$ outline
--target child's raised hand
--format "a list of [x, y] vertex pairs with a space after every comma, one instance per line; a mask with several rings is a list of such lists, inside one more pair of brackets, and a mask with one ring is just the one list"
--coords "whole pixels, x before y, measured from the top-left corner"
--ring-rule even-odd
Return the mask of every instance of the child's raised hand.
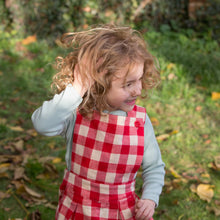
[[136, 216], [135, 216], [137, 220], [151, 220], [155, 210], [155, 202], [151, 200], [147, 199], [141, 199], [136, 202], [135, 213], [136, 211]]
[[82, 82], [82, 78], [80, 73], [78, 64], [76, 64], [76, 67], [75, 65], [73, 76], [74, 74], [74, 80], [72, 84], [77, 91], [81, 96], [82, 98], [88, 89], [93, 84], [92, 80], [93, 81], [92, 79], [91, 82]]

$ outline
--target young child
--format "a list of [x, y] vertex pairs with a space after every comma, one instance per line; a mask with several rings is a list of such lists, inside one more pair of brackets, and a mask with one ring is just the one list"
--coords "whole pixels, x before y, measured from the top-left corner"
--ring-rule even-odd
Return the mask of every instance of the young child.
[[[40, 133], [47, 136], [63, 135], [66, 139], [67, 146], [66, 157], [67, 168], [64, 175], [63, 181], [60, 187], [59, 202], [56, 213], [56, 220], [83, 219], [127, 219], [142, 219], [147, 220], [151, 219], [158, 204], [159, 198], [164, 182], [164, 165], [151, 123], [144, 108], [134, 104], [139, 96], [146, 97], [148, 90], [157, 84], [159, 77], [159, 73], [155, 65], [153, 56], [148, 52], [145, 42], [138, 32], [126, 27], [117, 27], [112, 24], [81, 32], [65, 34], [62, 39], [63, 44], [70, 48], [71, 52], [64, 58], [58, 57], [57, 62], [60, 69], [53, 79], [52, 87], [56, 93], [52, 100], [46, 102], [32, 114], [32, 119], [35, 129]], [[135, 193], [135, 179], [137, 172], [142, 164], [143, 191], [141, 200]]]

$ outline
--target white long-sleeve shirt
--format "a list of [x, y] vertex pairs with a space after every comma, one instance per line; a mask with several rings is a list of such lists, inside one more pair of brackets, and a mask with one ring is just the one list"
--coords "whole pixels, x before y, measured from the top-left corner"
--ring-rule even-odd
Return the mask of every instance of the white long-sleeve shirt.
[[[72, 144], [72, 140], [76, 117], [76, 110], [82, 101], [82, 98], [77, 92], [72, 85], [68, 85], [65, 90], [60, 93], [55, 95], [52, 99], [43, 103], [44, 104], [35, 111], [32, 116], [32, 120], [34, 127], [38, 133], [47, 136], [52, 136], [61, 135], [65, 137], [67, 149], [65, 159], [66, 159], [67, 169], [70, 169], [71, 160]], [[164, 168], [164, 164], [162, 160], [160, 151], [154, 132], [151, 122], [147, 114], [146, 119], [144, 127], [144, 154], [142, 164], [142, 170], [143, 186], [142, 199], [148, 199], [153, 200], [156, 204], [157, 207], [159, 202], [159, 197], [161, 193], [164, 182], [164, 177], [165, 173]], [[128, 116], [126, 112], [119, 110], [108, 113], [111, 114], [124, 116]]]

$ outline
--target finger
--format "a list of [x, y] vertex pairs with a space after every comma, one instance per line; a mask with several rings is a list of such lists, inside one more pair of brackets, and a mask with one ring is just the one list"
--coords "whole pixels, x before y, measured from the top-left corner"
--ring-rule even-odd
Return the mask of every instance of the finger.
[[139, 207], [136, 213], [136, 217], [137, 219], [141, 218], [142, 214], [143, 216], [143, 212], [144, 212], [146, 207], [145, 206], [141, 206], [140, 209]]
[[141, 209], [141, 200], [137, 200], [135, 204], [135, 211], [137, 212], [140, 207]]
[[154, 210], [152, 209], [145, 209], [145, 211], [143, 213], [144, 218], [142, 219], [146, 220], [150, 220], [152, 217], [154, 213]]

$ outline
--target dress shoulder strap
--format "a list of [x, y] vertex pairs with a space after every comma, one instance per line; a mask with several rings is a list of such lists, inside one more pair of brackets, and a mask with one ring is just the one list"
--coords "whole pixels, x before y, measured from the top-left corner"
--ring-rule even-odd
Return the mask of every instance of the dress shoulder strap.
[[128, 111], [128, 117], [132, 117], [139, 118], [143, 119], [144, 122], [146, 118], [146, 110], [145, 108], [141, 106], [135, 105], [133, 109], [133, 111], [132, 109], [129, 113]]

